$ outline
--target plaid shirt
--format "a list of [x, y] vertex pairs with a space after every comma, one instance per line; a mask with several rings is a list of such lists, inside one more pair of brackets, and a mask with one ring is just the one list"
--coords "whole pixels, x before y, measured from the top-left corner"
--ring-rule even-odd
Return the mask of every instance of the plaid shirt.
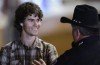
[[1, 64], [0, 65], [31, 65], [32, 62], [35, 58], [37, 60], [41, 58], [45, 61], [47, 65], [51, 65], [55, 60], [58, 56], [55, 46], [54, 46], [51, 44], [47, 43], [42, 40], [38, 38], [37, 37], [34, 43], [31, 47], [28, 47], [23, 44], [22, 43], [20, 40], [14, 41], [9, 43], [4, 47], [1, 49], [0, 54], [0, 59], [1, 63], [0, 61]]

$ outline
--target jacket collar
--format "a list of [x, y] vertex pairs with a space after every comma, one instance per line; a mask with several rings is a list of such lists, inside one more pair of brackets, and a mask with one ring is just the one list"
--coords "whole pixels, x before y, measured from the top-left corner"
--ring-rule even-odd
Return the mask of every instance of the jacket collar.
[[[72, 42], [72, 47], [77, 47], [83, 45], [92, 45], [92, 42], [99, 41], [100, 41], [100, 36], [98, 35], [92, 35], [94, 36], [90, 36], [83, 39], [77, 42], [72, 41], [74, 42]], [[90, 44], [90, 42], [91, 42], [91, 43]]]

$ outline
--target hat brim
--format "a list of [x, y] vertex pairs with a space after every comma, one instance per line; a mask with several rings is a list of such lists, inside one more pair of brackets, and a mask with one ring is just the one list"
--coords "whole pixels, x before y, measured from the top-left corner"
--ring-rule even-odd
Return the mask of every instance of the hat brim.
[[61, 17], [60, 22], [63, 23], [71, 23], [73, 21], [70, 19], [65, 17]]
[[60, 22], [63, 23], [70, 23], [71, 24], [80, 26], [81, 24], [78, 23], [66, 17], [61, 17]]
[[[84, 25], [80, 23], [74, 21], [66, 17], [61, 17], [60, 22], [63, 23], [69, 23], [73, 25], [79, 26], [92, 29], [98, 29], [100, 27], [98, 25], [94, 27]], [[98, 14], [99, 18], [100, 21], [100, 14]]]

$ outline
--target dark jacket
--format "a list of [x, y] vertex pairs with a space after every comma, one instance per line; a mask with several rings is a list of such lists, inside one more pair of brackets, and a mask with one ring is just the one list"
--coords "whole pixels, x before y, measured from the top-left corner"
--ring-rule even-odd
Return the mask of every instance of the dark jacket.
[[54, 65], [100, 65], [100, 36], [92, 36], [88, 37], [79, 41], [80, 42], [74, 43], [78, 45], [75, 45], [75, 47], [73, 47], [69, 50], [68, 50], [57, 59], [57, 63]]

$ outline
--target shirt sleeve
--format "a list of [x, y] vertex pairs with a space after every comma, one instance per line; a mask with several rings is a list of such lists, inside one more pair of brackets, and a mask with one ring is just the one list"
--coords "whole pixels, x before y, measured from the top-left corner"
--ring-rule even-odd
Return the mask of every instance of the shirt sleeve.
[[58, 57], [58, 53], [55, 46], [51, 44], [49, 44], [48, 49], [49, 56], [50, 64], [51, 65], [56, 62], [56, 60]]

